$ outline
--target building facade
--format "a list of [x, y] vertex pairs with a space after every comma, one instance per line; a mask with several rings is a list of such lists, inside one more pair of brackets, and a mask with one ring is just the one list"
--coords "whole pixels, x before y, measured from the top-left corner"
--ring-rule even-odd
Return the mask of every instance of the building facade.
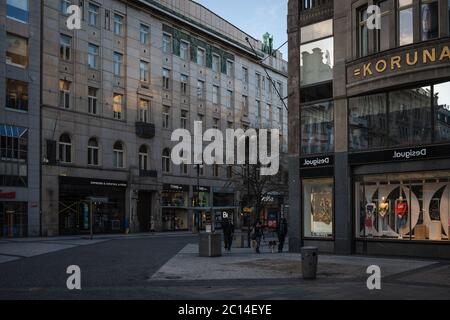
[[40, 212], [39, 208], [40, 194], [40, 120], [39, 116], [40, 104], [40, 39], [41, 10], [39, 1], [17, 0], [1, 0], [0, 5], [0, 23], [2, 27], [0, 31], [0, 237], [13, 237], [38, 236], [40, 231]]
[[[176, 144], [170, 140], [173, 129], [184, 128], [193, 132], [194, 121], [203, 121], [203, 129], [249, 128], [254, 127], [279, 128], [283, 148], [287, 152], [287, 112], [276, 90], [285, 98], [287, 89], [287, 64], [279, 52], [269, 55], [263, 52], [263, 44], [193, 1], [146, 0], [138, 1], [101, 0], [95, 1], [43, 0], [43, 46], [42, 51], [43, 71], [42, 94], [42, 212], [43, 235], [74, 234], [90, 232], [91, 224], [94, 232], [130, 232], [189, 230], [219, 221], [224, 211], [238, 219], [240, 197], [229, 184], [231, 169], [225, 165], [212, 166], [174, 165], [171, 161], [171, 148]], [[81, 29], [69, 30], [66, 25], [68, 7], [72, 4], [80, 5], [82, 20]], [[264, 59], [264, 69], [259, 62]]]
[[[402, 255], [441, 258], [450, 258], [449, 226], [450, 222], [450, 120], [450, 0], [316, 1], [312, 0], [298, 1], [289, 1], [289, 67], [290, 193], [290, 244], [292, 252], [304, 245], [316, 245], [323, 251], [344, 254]], [[380, 10], [380, 28], [374, 27], [370, 5], [377, 5]]]

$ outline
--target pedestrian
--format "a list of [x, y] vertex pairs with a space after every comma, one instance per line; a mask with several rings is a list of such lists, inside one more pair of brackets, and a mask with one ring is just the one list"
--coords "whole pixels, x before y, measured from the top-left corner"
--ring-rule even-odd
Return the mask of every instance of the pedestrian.
[[234, 233], [234, 225], [232, 221], [231, 222], [228, 218], [224, 218], [226, 219], [223, 219], [222, 226], [224, 237], [224, 242], [225, 250], [230, 251], [231, 251], [232, 242]]
[[261, 238], [265, 239], [263, 229], [260, 221], [258, 219], [255, 224], [253, 228], [253, 237], [256, 242], [256, 253], [259, 254], [260, 254], [260, 250]]
[[287, 220], [284, 216], [284, 214], [281, 214], [281, 217], [279, 223], [277, 227], [277, 233], [279, 242], [278, 251], [280, 254], [281, 252], [282, 254], [286, 236], [288, 231], [288, 227]]

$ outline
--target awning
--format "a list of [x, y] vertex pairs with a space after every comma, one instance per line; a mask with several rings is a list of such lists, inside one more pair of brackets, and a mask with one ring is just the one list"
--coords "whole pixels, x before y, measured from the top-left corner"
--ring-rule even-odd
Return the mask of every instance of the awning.
[[18, 127], [10, 125], [9, 125], [4, 124], [0, 125], [0, 136], [4, 136], [16, 138], [21, 138], [24, 134], [28, 132], [28, 129], [26, 128]]

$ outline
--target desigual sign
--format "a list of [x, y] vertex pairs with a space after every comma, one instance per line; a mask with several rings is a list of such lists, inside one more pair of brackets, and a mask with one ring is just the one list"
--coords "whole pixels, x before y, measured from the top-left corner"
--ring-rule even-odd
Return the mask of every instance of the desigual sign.
[[301, 167], [306, 168], [317, 167], [324, 166], [328, 166], [333, 165], [333, 158], [330, 156], [324, 156], [326, 157], [307, 158], [301, 159]]
[[393, 157], [392, 157], [394, 160], [407, 159], [423, 157], [426, 157], [427, 155], [427, 150], [428, 149], [424, 148], [419, 150], [397, 151], [394, 151], [393, 153]]
[[364, 62], [349, 66], [347, 70], [349, 82], [350, 83], [372, 78], [376, 78], [380, 76], [396, 73], [423, 67], [440, 64], [450, 63], [450, 43], [447, 42], [425, 47], [416, 47], [408, 49], [399, 49], [383, 57], [369, 60]]

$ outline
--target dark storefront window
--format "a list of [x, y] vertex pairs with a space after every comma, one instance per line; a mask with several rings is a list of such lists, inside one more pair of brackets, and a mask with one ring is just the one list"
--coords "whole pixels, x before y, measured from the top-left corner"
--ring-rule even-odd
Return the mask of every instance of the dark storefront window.
[[391, 140], [391, 145], [395, 146], [412, 145], [419, 145], [426, 144], [431, 142], [431, 87], [424, 87], [422, 88], [394, 91], [389, 94], [389, 131]]
[[439, 36], [439, 5], [438, 0], [422, 0], [421, 3], [421, 21], [420, 25], [421, 29], [421, 40], [428, 40], [436, 38]]
[[333, 179], [329, 178], [323, 179], [307, 179], [303, 180], [303, 215], [304, 235], [305, 237], [322, 238], [331, 238], [333, 235], [333, 198], [334, 186]]
[[365, 238], [411, 240], [449, 241], [450, 181], [450, 172], [414, 172], [416, 173], [388, 174], [376, 176], [361, 176], [355, 178], [355, 230], [357, 238]]
[[436, 142], [446, 142], [450, 141], [450, 81], [445, 83], [439, 84], [434, 86], [434, 95], [435, 125], [435, 138]]
[[26, 237], [28, 230], [28, 223], [27, 202], [0, 202], [0, 237]]
[[302, 154], [308, 154], [332, 152], [334, 149], [334, 137], [333, 102], [331, 101], [324, 102], [301, 107], [301, 120]]
[[387, 114], [386, 95], [384, 94], [358, 97], [349, 99], [349, 111], [350, 117], [349, 121], [350, 141], [350, 150], [365, 150], [378, 148], [387, 146]]
[[162, 196], [162, 206], [167, 207], [187, 207], [188, 205], [188, 193], [184, 191], [163, 191]]
[[431, 86], [400, 90], [384, 93], [358, 97], [349, 99], [349, 150], [354, 151], [361, 151], [406, 146], [423, 145], [450, 141], [450, 81]]
[[28, 129], [24, 128], [6, 125], [0, 125], [0, 185], [7, 186], [14, 186], [25, 187], [27, 183], [28, 165], [27, 167], [28, 153]]

